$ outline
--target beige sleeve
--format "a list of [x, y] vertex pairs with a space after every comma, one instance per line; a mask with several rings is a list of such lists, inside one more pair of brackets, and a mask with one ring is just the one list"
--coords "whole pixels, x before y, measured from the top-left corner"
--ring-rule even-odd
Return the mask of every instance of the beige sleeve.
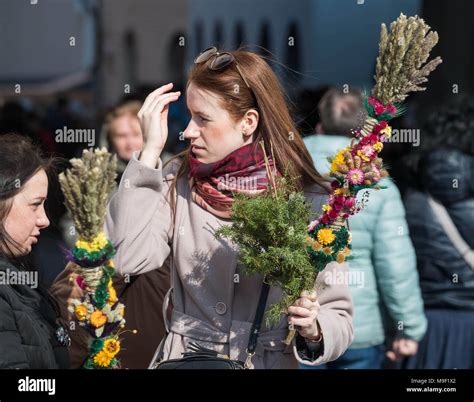
[[315, 287], [318, 295], [318, 299], [321, 306], [317, 320], [321, 329], [323, 336], [322, 354], [313, 361], [303, 359], [304, 354], [297, 348], [296, 339], [293, 342], [293, 348], [296, 359], [301, 363], [314, 366], [326, 363], [335, 360], [343, 354], [353, 341], [354, 335], [352, 322], [353, 308], [351, 293], [348, 285], [347, 274], [349, 268], [347, 263], [341, 264], [334, 262], [330, 262], [326, 267], [318, 276]]
[[139, 153], [135, 153], [128, 165], [122, 177], [118, 190], [109, 202], [105, 226], [106, 235], [112, 242], [116, 248], [117, 252], [113, 260], [118, 273], [122, 275], [129, 274], [135, 275], [144, 273], [161, 267], [170, 253], [171, 248], [172, 228], [171, 208], [166, 199], [169, 180], [164, 180], [161, 158], [156, 169], [150, 168], [136, 159]]

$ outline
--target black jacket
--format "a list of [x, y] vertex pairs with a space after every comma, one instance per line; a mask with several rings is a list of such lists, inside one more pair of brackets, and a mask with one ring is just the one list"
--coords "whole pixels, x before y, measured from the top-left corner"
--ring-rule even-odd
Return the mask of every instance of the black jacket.
[[56, 312], [46, 293], [30, 285], [16, 285], [13, 278], [20, 272], [17, 267], [0, 255], [0, 278], [2, 282], [0, 286], [0, 368], [41, 369], [69, 368], [67, 348], [59, 343], [58, 331], [59, 327], [56, 323]]
[[466, 243], [474, 249], [474, 157], [454, 149], [438, 149], [425, 156], [421, 162], [421, 180], [424, 189], [408, 191], [405, 198], [406, 214], [412, 240], [416, 250], [417, 260], [421, 286], [425, 306], [431, 308], [450, 308], [468, 310], [474, 310], [474, 271], [469, 266], [448, 238], [429, 205], [426, 193], [430, 194], [446, 208], [453, 222]]

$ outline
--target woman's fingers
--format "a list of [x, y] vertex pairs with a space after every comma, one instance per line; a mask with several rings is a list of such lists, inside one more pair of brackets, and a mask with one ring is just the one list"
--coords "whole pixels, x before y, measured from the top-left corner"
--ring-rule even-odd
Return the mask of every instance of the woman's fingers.
[[141, 115], [140, 120], [141, 123], [146, 125], [148, 124], [158, 117], [160, 119], [162, 118], [161, 114], [165, 106], [169, 104], [169, 103], [178, 99], [180, 95], [180, 91], [174, 92], [169, 94], [163, 95], [156, 99], [153, 103], [149, 105], [148, 109], [145, 113]]
[[180, 96], [181, 93], [179, 91], [177, 92], [173, 92], [166, 94], [160, 96], [156, 98], [148, 105], [146, 110], [141, 114], [141, 118], [144, 119], [151, 118], [156, 114], [154, 113], [159, 112], [162, 110], [157, 110], [157, 106], [161, 104], [166, 104], [170, 98], [174, 99]]
[[293, 306], [290, 306], [288, 309], [288, 313], [295, 316], [305, 317], [309, 317], [312, 313], [312, 311], [306, 308]]
[[316, 317], [307, 317], [301, 318], [291, 317], [289, 321], [292, 324], [295, 326], [303, 328], [310, 327], [312, 327]]
[[311, 309], [320, 308], [320, 305], [318, 301], [312, 301], [309, 299], [305, 297], [303, 297], [298, 299], [297, 299], [293, 305], [296, 306], [303, 307], [309, 309]]
[[150, 105], [155, 99], [171, 89], [173, 87], [173, 83], [169, 83], [160, 87], [149, 94], [145, 100], [138, 114], [139, 117], [145, 113], [148, 109]]
[[315, 333], [317, 326], [316, 321], [321, 307], [317, 299], [315, 292], [303, 292], [300, 298], [296, 300], [294, 304], [288, 308], [288, 314], [289, 316], [288, 321], [291, 326], [298, 328], [298, 332], [303, 336], [311, 336]]
[[178, 99], [182, 92], [178, 91], [177, 92], [173, 92], [168, 94], [163, 95], [154, 100], [149, 109], [150, 115], [154, 115], [156, 113], [161, 113], [165, 105], [169, 104], [169, 103]]
[[314, 308], [310, 310], [306, 308], [302, 307], [301, 307], [292, 306], [288, 308], [288, 314], [293, 316], [300, 317], [310, 317], [317, 316], [320, 309]]
[[307, 308], [309, 309], [312, 305], [312, 303], [309, 299], [302, 297], [304, 298], [301, 298], [297, 299], [293, 305], [296, 306]]
[[301, 298], [306, 298], [313, 302], [317, 301], [317, 295], [316, 290], [312, 289], [314, 290], [305, 290], [301, 292]]

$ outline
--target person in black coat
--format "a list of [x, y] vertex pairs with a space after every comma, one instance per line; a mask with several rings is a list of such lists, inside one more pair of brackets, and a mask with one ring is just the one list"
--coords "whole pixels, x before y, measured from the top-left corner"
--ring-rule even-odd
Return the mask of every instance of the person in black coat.
[[69, 367], [67, 348], [69, 341], [66, 329], [58, 323], [58, 307], [39, 282], [37, 272], [29, 268], [27, 258], [34, 244], [38, 242], [39, 232], [50, 224], [45, 212], [44, 205], [48, 188], [47, 172], [51, 162], [42, 158], [37, 148], [26, 138], [15, 134], [0, 135], [0, 368], [14, 369], [18, 368], [31, 369], [52, 369]]
[[[415, 174], [419, 183], [418, 188], [411, 188], [404, 198], [411, 238], [415, 247], [423, 299], [428, 320], [428, 331], [419, 346], [418, 354], [405, 362], [405, 368], [464, 369], [474, 368], [474, 270], [473, 266], [474, 232], [474, 100], [463, 99], [438, 111], [429, 118], [426, 130], [425, 147], [418, 157]], [[453, 242], [433, 206], [433, 200], [442, 206], [459, 235], [467, 246], [461, 255], [460, 247]]]

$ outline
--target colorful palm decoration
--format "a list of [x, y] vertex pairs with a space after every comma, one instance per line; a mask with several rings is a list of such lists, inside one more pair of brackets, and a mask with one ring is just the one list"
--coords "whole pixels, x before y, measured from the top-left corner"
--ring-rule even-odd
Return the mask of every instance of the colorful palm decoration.
[[114, 247], [103, 232], [108, 196], [115, 186], [116, 168], [116, 156], [112, 157], [105, 149], [93, 151], [85, 150], [82, 159], [71, 159], [72, 168], [61, 174], [59, 178], [62, 190], [65, 196], [65, 204], [74, 221], [78, 239], [69, 256], [69, 260], [73, 263], [77, 274], [76, 283], [84, 292], [82, 297], [72, 300], [69, 309], [78, 324], [91, 335], [89, 355], [83, 367], [88, 369], [105, 368], [120, 368], [118, 354], [120, 350], [119, 329], [125, 326], [124, 311], [125, 306], [117, 300], [117, 295], [112, 283], [115, 270], [111, 259], [115, 253]]
[[[271, 306], [267, 314], [267, 324], [279, 322], [281, 315], [305, 291], [310, 291], [313, 287], [317, 276], [332, 260], [341, 263], [351, 256], [351, 235], [346, 226], [347, 219], [364, 207], [366, 199], [361, 203], [356, 202], [357, 193], [364, 189], [380, 189], [379, 181], [388, 174], [379, 155], [391, 134], [390, 120], [404, 112], [402, 102], [410, 92], [425, 90], [421, 85], [427, 81], [427, 77], [442, 60], [438, 57], [426, 64], [430, 52], [438, 40], [438, 35], [417, 16], [408, 18], [402, 14], [390, 26], [390, 33], [382, 23], [374, 86], [371, 94], [364, 97], [366, 116], [360, 127], [354, 131], [355, 135], [350, 145], [336, 153], [331, 159], [332, 192], [319, 217], [307, 226], [310, 214], [309, 206], [305, 205], [304, 195], [294, 190], [289, 177], [279, 177], [271, 171], [267, 173], [272, 184], [268, 192], [256, 197], [237, 196], [233, 205], [232, 224], [217, 231], [217, 236], [230, 238], [239, 248], [239, 258], [249, 274], [262, 274], [266, 282], [283, 290], [284, 296], [280, 303]], [[294, 334], [293, 329], [286, 342], [290, 342]]]

